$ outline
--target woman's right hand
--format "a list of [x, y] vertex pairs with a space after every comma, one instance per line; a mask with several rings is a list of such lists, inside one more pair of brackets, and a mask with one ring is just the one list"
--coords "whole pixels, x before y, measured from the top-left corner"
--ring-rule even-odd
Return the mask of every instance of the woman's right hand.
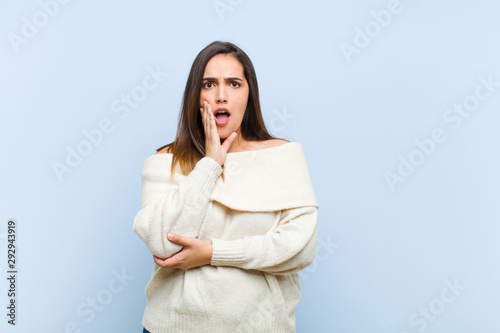
[[220, 138], [217, 130], [217, 126], [215, 122], [215, 117], [213, 113], [211, 105], [207, 101], [203, 101], [203, 107], [199, 109], [202, 115], [202, 120], [204, 128], [205, 136], [205, 156], [213, 159], [222, 166], [224, 164], [227, 152], [230, 146], [238, 134], [235, 132], [231, 133], [224, 141], [221, 145], [220, 142]]

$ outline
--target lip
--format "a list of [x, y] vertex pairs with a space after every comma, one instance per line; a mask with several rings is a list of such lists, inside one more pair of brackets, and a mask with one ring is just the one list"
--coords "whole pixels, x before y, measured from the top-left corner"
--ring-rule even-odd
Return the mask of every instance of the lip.
[[[217, 126], [222, 126], [226, 125], [229, 121], [230, 117], [230, 113], [227, 108], [221, 107], [214, 109], [214, 118]], [[229, 114], [228, 118], [224, 121], [222, 122], [218, 121], [216, 116], [215, 115], [220, 111], [224, 111], [228, 113]]]
[[219, 111], [224, 111], [228, 113], [230, 116], [230, 113], [227, 108], [221, 107], [217, 108], [214, 110], [214, 115]]

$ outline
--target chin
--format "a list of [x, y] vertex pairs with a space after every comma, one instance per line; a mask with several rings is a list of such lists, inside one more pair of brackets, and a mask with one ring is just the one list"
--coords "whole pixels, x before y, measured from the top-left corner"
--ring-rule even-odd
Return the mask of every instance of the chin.
[[224, 139], [228, 137], [229, 135], [225, 133], [217, 133], [219, 134], [219, 138], [222, 139]]

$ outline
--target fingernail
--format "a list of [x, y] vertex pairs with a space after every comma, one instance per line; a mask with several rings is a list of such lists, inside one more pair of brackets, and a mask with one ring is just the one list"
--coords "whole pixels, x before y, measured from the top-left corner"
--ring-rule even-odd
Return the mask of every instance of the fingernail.
[[169, 240], [170, 238], [170, 241], [173, 237], [172, 233], [168, 233], [167, 236]]

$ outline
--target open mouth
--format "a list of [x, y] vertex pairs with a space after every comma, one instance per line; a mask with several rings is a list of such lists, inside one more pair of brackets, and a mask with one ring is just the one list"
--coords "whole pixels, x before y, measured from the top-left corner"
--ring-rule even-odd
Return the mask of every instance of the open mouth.
[[214, 115], [215, 117], [215, 121], [218, 126], [222, 126], [228, 123], [230, 117], [230, 113], [224, 108], [220, 108], [220, 109], [215, 111]]
[[230, 116], [230, 114], [225, 111], [219, 111], [215, 114], [215, 118], [220, 122], [225, 122]]

